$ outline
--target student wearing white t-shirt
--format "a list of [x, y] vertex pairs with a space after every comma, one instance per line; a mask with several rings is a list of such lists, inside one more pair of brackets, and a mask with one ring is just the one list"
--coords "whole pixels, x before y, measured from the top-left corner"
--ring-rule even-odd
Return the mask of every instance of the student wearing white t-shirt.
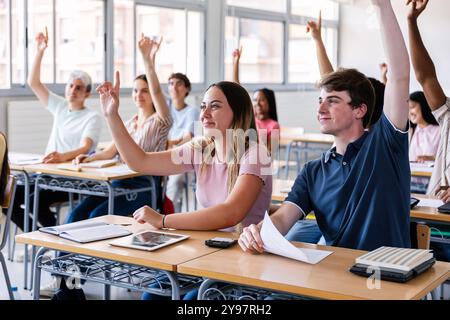
[[[187, 76], [181, 73], [173, 73], [169, 78], [169, 83], [168, 87], [170, 96], [168, 103], [173, 120], [173, 124], [169, 134], [168, 148], [170, 148], [181, 145], [191, 140], [194, 135], [194, 122], [199, 120], [200, 110], [201, 109], [187, 104], [185, 100], [191, 89], [191, 83]], [[184, 174], [169, 176], [166, 192], [168, 198], [173, 202], [175, 211], [180, 213], [181, 209], [182, 189], [186, 183], [186, 175]]]
[[[98, 113], [87, 108], [84, 103], [89, 96], [92, 88], [92, 82], [90, 76], [84, 71], [75, 71], [70, 74], [65, 90], [65, 97], [60, 97], [49, 90], [40, 80], [42, 58], [48, 45], [48, 33], [46, 28], [45, 34], [39, 33], [36, 38], [37, 52], [28, 80], [28, 84], [39, 100], [54, 117], [52, 129], [43, 160], [44, 163], [57, 163], [70, 161], [80, 154], [88, 153], [96, 149], [101, 129], [101, 118]], [[43, 191], [40, 192], [39, 209], [39, 225], [50, 226], [56, 223], [54, 215], [50, 210], [50, 204], [68, 200], [68, 194], [64, 192]], [[12, 216], [12, 220], [23, 230], [24, 211], [20, 207], [23, 201], [23, 188], [18, 187], [16, 194]]]

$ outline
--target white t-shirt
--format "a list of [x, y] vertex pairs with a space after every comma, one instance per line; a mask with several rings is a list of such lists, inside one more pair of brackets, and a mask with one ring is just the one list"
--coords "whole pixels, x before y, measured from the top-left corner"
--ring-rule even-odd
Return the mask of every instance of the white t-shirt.
[[47, 109], [54, 116], [53, 126], [46, 150], [46, 154], [56, 151], [62, 153], [70, 151], [81, 147], [83, 138], [89, 138], [94, 142], [90, 151], [94, 151], [97, 145], [99, 139], [101, 128], [101, 118], [99, 114], [85, 107], [84, 109], [77, 111], [71, 111], [68, 106], [68, 101], [62, 97], [50, 92]]
[[172, 127], [169, 133], [168, 140], [174, 140], [182, 138], [186, 133], [191, 133], [194, 137], [194, 122], [199, 121], [200, 109], [193, 106], [187, 105], [181, 110], [177, 110], [169, 99], [168, 103], [173, 121]]

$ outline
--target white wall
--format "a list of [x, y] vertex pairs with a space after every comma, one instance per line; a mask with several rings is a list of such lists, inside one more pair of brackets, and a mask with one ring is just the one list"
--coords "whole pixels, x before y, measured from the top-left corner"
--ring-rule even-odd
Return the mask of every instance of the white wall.
[[[369, 0], [355, 0], [355, 5], [341, 5], [340, 49], [340, 67], [355, 67], [370, 76], [379, 78], [378, 64], [385, 60], [382, 49], [381, 39], [377, 25], [374, 21], [374, 13]], [[449, 57], [450, 47], [450, 2], [446, 0], [431, 0], [426, 10], [419, 19], [419, 27], [425, 44], [435, 64], [440, 82], [447, 95], [450, 95], [450, 61]], [[404, 0], [391, 0], [408, 47], [407, 18], [407, 8]], [[416, 80], [412, 69], [411, 82], [411, 91], [420, 90], [420, 87]]]

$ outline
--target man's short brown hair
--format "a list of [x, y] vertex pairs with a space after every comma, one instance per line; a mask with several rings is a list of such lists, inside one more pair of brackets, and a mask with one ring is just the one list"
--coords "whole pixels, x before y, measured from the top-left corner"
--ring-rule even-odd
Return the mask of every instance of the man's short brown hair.
[[328, 92], [335, 91], [347, 91], [351, 99], [350, 104], [355, 108], [364, 103], [367, 107], [367, 112], [363, 119], [363, 124], [364, 128], [368, 128], [371, 120], [375, 104], [375, 92], [373, 86], [364, 74], [355, 69], [339, 69], [336, 71], [328, 74], [323, 77], [318, 86], [324, 89]]
[[169, 78], [169, 83], [171, 79], [177, 79], [183, 81], [183, 82], [185, 86], [188, 90], [186, 97], [188, 96], [190, 91], [191, 91], [191, 83], [189, 79], [185, 74], [179, 73], [172, 73]]

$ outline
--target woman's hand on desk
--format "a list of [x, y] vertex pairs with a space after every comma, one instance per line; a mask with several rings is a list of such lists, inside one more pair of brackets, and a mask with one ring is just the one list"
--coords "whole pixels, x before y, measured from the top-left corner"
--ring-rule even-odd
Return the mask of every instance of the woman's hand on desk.
[[133, 217], [138, 223], [143, 224], [147, 223], [151, 224], [155, 228], [159, 229], [163, 228], [163, 215], [160, 214], [148, 206], [144, 206], [133, 213]]
[[263, 242], [260, 235], [260, 231], [259, 227], [253, 224], [248, 227], [244, 228], [242, 233], [239, 238], [238, 242], [241, 248], [244, 252], [255, 253], [264, 253]]

